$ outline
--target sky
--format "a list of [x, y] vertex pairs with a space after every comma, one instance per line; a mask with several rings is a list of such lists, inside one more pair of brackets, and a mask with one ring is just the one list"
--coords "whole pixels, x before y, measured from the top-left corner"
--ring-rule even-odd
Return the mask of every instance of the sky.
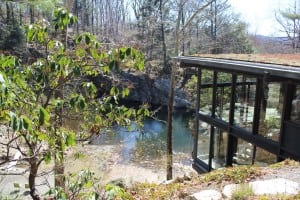
[[270, 36], [285, 36], [283, 32], [281, 27], [276, 20], [275, 16], [275, 12], [281, 10], [285, 10], [293, 4], [294, 0], [229, 0], [228, 2], [230, 3], [235, 11], [236, 12], [241, 14], [241, 19], [249, 24], [249, 33]]

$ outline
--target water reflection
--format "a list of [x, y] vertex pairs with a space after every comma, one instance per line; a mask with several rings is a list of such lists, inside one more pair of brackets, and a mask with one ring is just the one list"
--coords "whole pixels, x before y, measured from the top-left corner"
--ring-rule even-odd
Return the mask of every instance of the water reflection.
[[[164, 163], [166, 150], [167, 132], [167, 110], [162, 108], [156, 115], [157, 119], [149, 118], [144, 121], [144, 126], [137, 131], [134, 123], [131, 129], [136, 131], [130, 131], [126, 128], [120, 127], [115, 127], [111, 133], [105, 133], [94, 139], [92, 143], [101, 145], [105, 144], [116, 145], [120, 145], [120, 158], [119, 163], [124, 164], [138, 164], [147, 167], [156, 167], [160, 163]], [[185, 110], [175, 110], [173, 118], [173, 145], [174, 159], [182, 164], [191, 164], [191, 156], [193, 141], [191, 131], [189, 128], [189, 121], [194, 119], [192, 113]]]

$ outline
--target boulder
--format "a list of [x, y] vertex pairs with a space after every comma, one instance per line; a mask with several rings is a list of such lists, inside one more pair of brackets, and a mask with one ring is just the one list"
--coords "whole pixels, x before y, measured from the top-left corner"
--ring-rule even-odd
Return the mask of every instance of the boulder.
[[[159, 77], [154, 79], [150, 78], [147, 74], [143, 73], [132, 73], [123, 71], [118, 75], [117, 79], [119, 80], [120, 84], [125, 86], [129, 86], [130, 90], [129, 96], [128, 96], [123, 100], [130, 101], [140, 103], [146, 103], [154, 105], [161, 105], [166, 106], [168, 103], [169, 91], [170, 83], [170, 79], [165, 77]], [[107, 76], [100, 75], [95, 79], [93, 80], [97, 87], [99, 92], [99, 96], [104, 93], [109, 91], [110, 88], [113, 84], [113, 80]], [[175, 89], [174, 106], [177, 108], [190, 108], [191, 104], [188, 100], [185, 92], [179, 89]]]
[[197, 193], [195, 193], [191, 195], [186, 199], [188, 200], [222, 200], [222, 194], [218, 191], [214, 190], [210, 189], [212, 190], [204, 190]]
[[[254, 181], [249, 183], [249, 187], [251, 187], [255, 195], [274, 195], [278, 194], [289, 195], [294, 195], [299, 193], [300, 191], [300, 187], [299, 183], [285, 179], [281, 178], [277, 178], [277, 179], [264, 180]], [[224, 187], [222, 192], [225, 198], [231, 198], [232, 195], [234, 191], [238, 190], [240, 186], [240, 184], [229, 184]]]

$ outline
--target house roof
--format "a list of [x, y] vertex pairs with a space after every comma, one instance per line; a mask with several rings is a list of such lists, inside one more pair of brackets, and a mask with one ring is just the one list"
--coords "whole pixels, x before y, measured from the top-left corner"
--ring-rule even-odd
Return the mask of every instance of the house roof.
[[193, 56], [179, 56], [175, 58], [178, 62], [179, 61], [182, 67], [194, 67], [211, 68], [222, 71], [226, 71], [240, 73], [259, 75], [281, 78], [293, 79], [299, 81], [300, 81], [300, 54], [218, 54], [214, 55], [210, 54], [201, 54]]

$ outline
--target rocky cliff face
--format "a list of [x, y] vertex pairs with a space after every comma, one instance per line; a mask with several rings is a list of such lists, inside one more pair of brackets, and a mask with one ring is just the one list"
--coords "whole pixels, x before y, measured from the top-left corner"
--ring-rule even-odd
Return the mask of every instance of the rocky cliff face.
[[[124, 99], [130, 101], [141, 103], [148, 103], [154, 105], [167, 105], [168, 101], [170, 82], [169, 78], [158, 78], [154, 79], [150, 78], [147, 74], [141, 73], [137, 74], [133, 74], [128, 72], [122, 72], [116, 76], [118, 80], [121, 85], [129, 85], [131, 87], [129, 96]], [[192, 104], [187, 100], [187, 96], [184, 91], [177, 89], [175, 91], [174, 106], [178, 108], [189, 108]], [[99, 94], [107, 92], [112, 85], [113, 81], [112, 79], [105, 76], [99, 75], [94, 81], [99, 90]]]

